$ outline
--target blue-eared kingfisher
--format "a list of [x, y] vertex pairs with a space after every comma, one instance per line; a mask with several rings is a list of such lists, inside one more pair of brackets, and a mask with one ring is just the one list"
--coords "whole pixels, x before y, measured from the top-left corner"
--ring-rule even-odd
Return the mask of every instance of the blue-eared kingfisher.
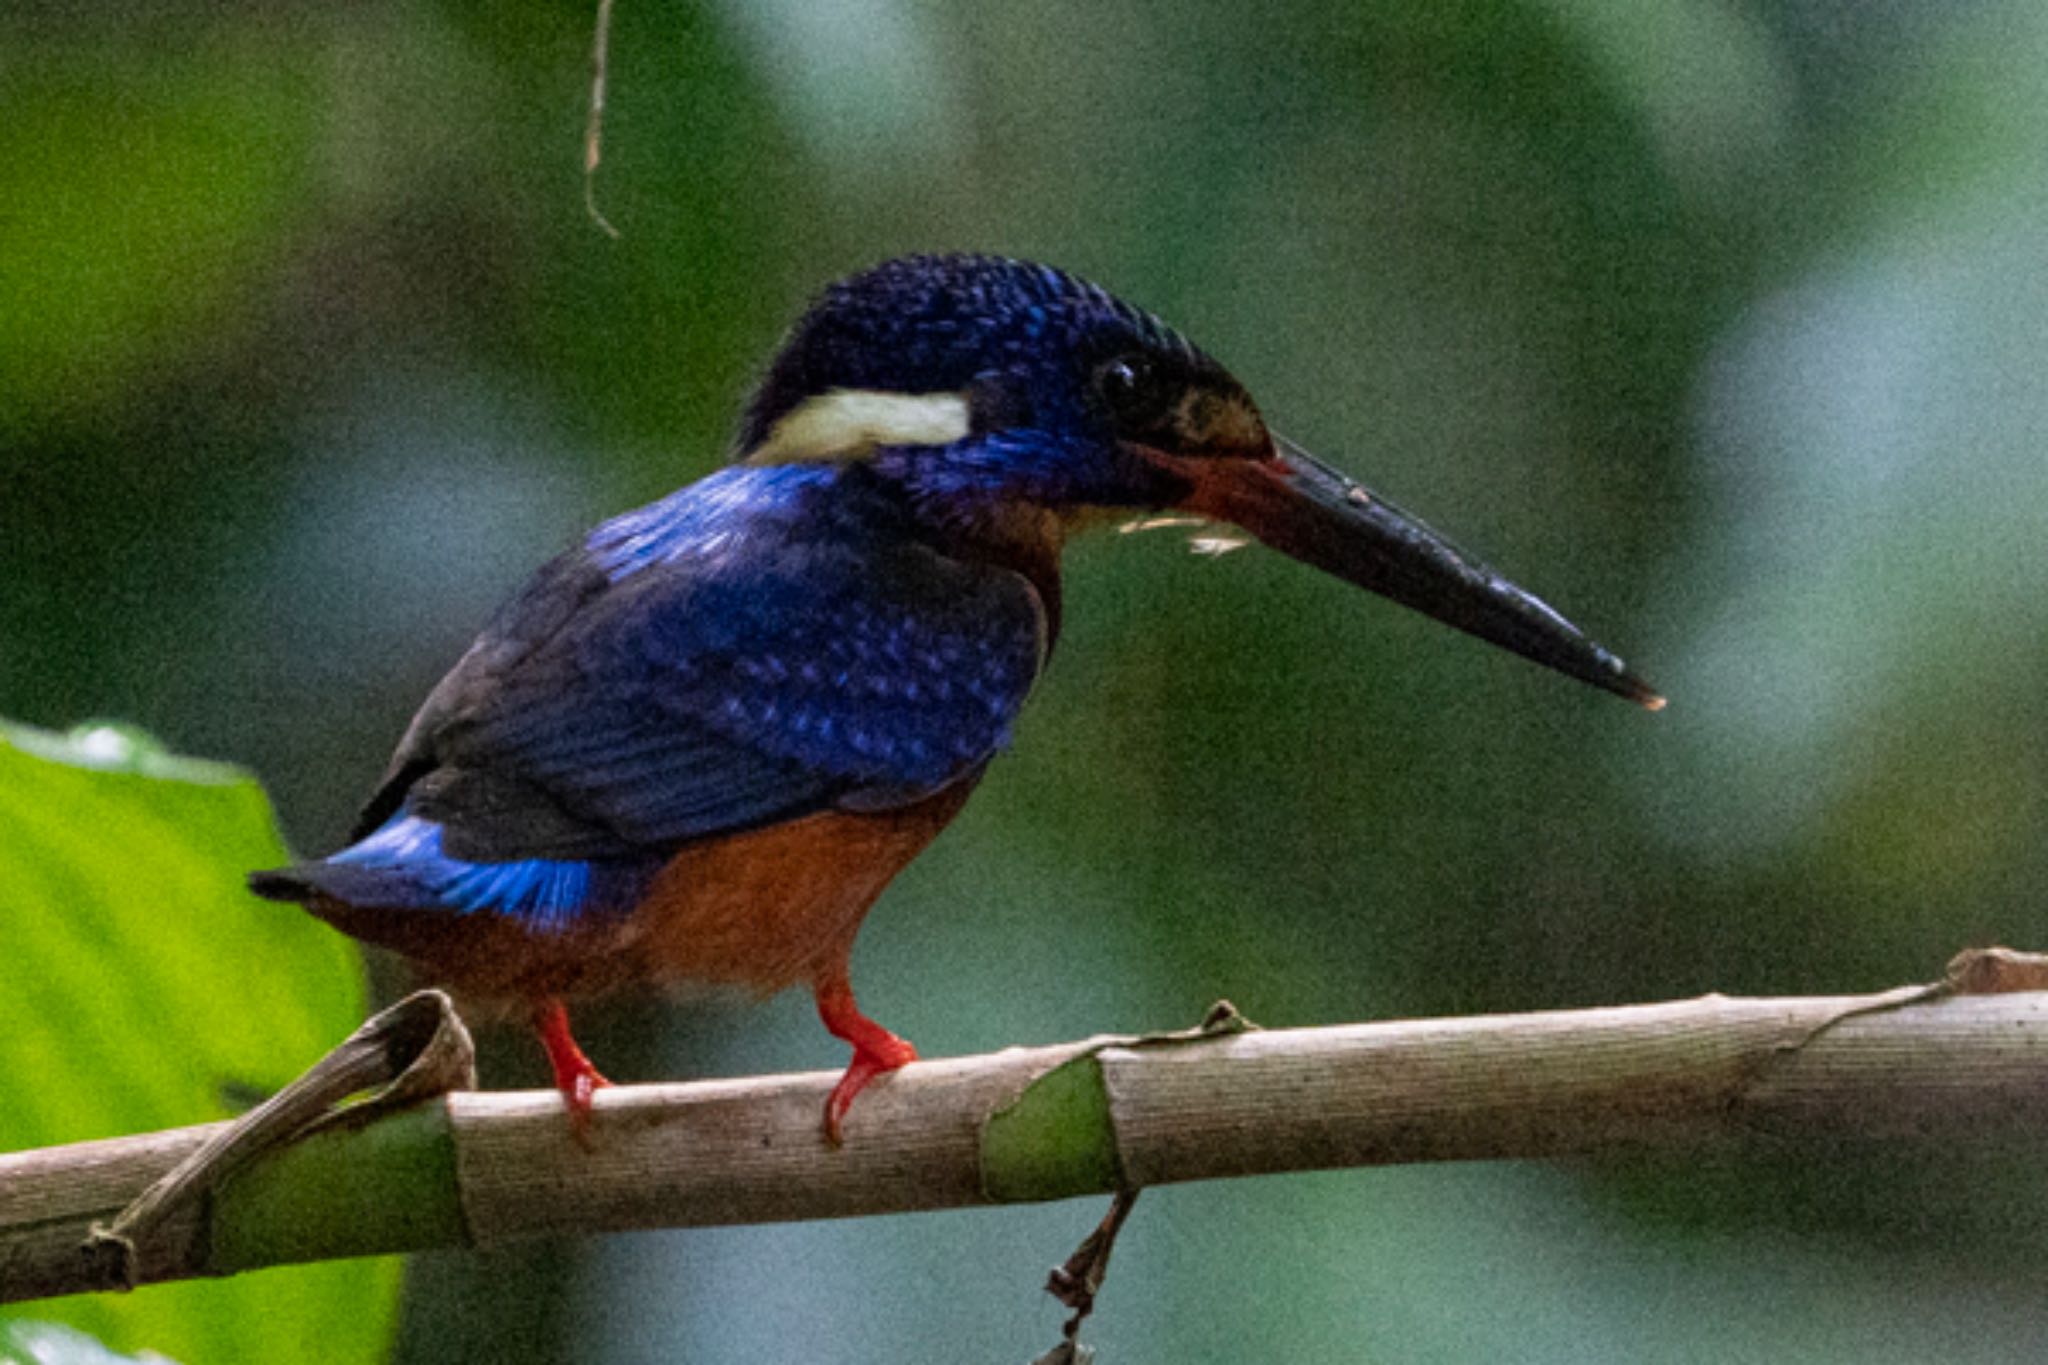
[[825, 1108], [831, 1140], [865, 1084], [917, 1057], [912, 1045], [864, 1015], [849, 984], [849, 952], [865, 914], [889, 882], [955, 816], [1002, 748], [1061, 631], [1061, 546], [1087, 526], [1164, 512], [1232, 525], [1288, 555], [1594, 686], [1657, 710], [1660, 695], [1562, 616], [1385, 500], [1272, 432], [1240, 382], [1161, 320], [1060, 269], [996, 256], [936, 254], [891, 261], [828, 287], [791, 330], [745, 408], [729, 464], [695, 483], [600, 525], [532, 576], [423, 702], [345, 848], [323, 859], [251, 876], [257, 893], [304, 906], [351, 936], [404, 953], [465, 998], [512, 1005], [534, 1023], [579, 1136], [604, 1079], [571, 1037], [564, 1002], [640, 985], [723, 982], [766, 994], [807, 984], [825, 1027], [854, 1054]]

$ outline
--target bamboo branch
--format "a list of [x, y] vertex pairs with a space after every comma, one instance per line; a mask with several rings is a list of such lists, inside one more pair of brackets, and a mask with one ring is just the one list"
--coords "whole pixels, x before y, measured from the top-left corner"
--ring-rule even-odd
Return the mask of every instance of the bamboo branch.
[[[131, 1268], [141, 1282], [234, 1272], [290, 1262], [629, 1229], [827, 1218], [1058, 1198], [1181, 1181], [1293, 1170], [1445, 1160], [1560, 1157], [1733, 1142], [1772, 1144], [2037, 1138], [2048, 1124], [2048, 1002], [2039, 970], [2020, 958], [1975, 956], [1939, 984], [1864, 996], [1703, 999], [1628, 1007], [1262, 1032], [1227, 1014], [1185, 1034], [1111, 1038], [920, 1063], [874, 1084], [854, 1109], [842, 1149], [826, 1144], [819, 1122], [832, 1073], [608, 1089], [597, 1094], [590, 1151], [575, 1144], [553, 1092], [453, 1093], [360, 1127], [316, 1132], [235, 1177], [154, 1246], [139, 1247]], [[220, 1124], [0, 1156], [0, 1303], [95, 1288], [81, 1241], [221, 1128]]]

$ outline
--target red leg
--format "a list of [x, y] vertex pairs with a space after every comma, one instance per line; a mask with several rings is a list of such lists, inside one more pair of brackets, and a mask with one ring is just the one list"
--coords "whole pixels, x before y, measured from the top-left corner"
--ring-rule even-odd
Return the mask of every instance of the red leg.
[[827, 1101], [824, 1120], [826, 1137], [836, 1147], [841, 1141], [841, 1124], [856, 1096], [876, 1077], [918, 1059], [914, 1045], [865, 1016], [858, 1007], [848, 979], [846, 963], [843, 958], [814, 979], [814, 993], [819, 1015], [828, 1032], [852, 1045], [855, 1054]]
[[545, 1049], [552, 1069], [555, 1083], [566, 1104], [573, 1134], [579, 1143], [588, 1146], [587, 1131], [595, 1090], [611, 1084], [595, 1067], [575, 1041], [570, 1031], [566, 1008], [559, 1000], [550, 998], [536, 1002], [532, 1018], [533, 1026]]

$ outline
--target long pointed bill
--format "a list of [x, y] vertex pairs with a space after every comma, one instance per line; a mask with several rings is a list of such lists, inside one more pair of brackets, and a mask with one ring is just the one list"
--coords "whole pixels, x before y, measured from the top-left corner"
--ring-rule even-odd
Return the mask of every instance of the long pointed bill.
[[1275, 549], [1538, 663], [1657, 711], [1666, 698], [1551, 607], [1449, 543], [1432, 529], [1284, 439], [1275, 437], [1275, 458], [1176, 461], [1179, 472], [1195, 481], [1195, 492], [1180, 505], [1190, 512], [1237, 525]]

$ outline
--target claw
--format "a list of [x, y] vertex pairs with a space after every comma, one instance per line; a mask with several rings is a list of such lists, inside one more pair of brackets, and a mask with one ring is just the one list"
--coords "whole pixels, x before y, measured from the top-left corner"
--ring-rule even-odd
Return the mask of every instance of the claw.
[[882, 1029], [886, 1044], [873, 1050], [857, 1044], [854, 1057], [829, 1096], [825, 1108], [824, 1128], [828, 1142], [836, 1147], [842, 1144], [842, 1123], [856, 1096], [875, 1078], [917, 1059], [917, 1051], [910, 1042]]
[[828, 1098], [823, 1115], [826, 1140], [835, 1147], [842, 1143], [842, 1124], [856, 1097], [872, 1080], [918, 1059], [917, 1049], [912, 1044], [864, 1015], [857, 1007], [843, 961], [820, 976], [813, 985], [819, 1015], [827, 1030], [853, 1046], [855, 1055]]
[[559, 1000], [547, 999], [535, 1004], [532, 1022], [549, 1059], [556, 1087], [565, 1101], [573, 1139], [587, 1150], [591, 1147], [589, 1127], [595, 1091], [613, 1084], [600, 1073], [574, 1040], [569, 1028], [566, 1009]]

